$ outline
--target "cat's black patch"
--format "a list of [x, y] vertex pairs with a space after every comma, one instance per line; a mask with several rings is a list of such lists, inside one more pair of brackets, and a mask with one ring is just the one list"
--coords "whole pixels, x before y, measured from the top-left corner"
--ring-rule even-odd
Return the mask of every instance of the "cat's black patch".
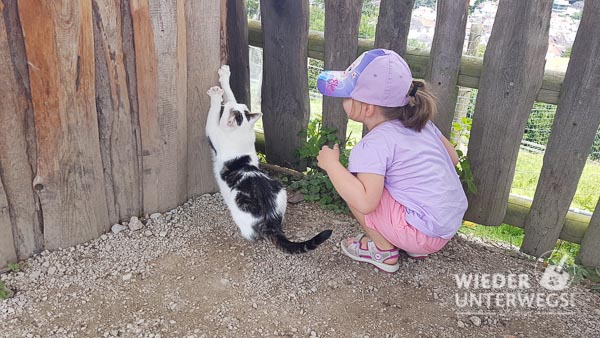
[[237, 190], [236, 203], [240, 210], [247, 212], [260, 219], [264, 219], [266, 223], [270, 224], [275, 223], [281, 224], [282, 216], [277, 213], [277, 195], [282, 189], [281, 183], [269, 177], [258, 168], [250, 163], [250, 156], [245, 155], [226, 162], [221, 172], [221, 177], [231, 189]]
[[208, 138], [208, 142], [213, 151], [214, 151], [215, 155], [217, 155], [217, 151], [214, 146], [209, 136]]
[[236, 110], [236, 111], [232, 112], [235, 114], [235, 119], [238, 126], [242, 126], [241, 125], [243, 121], [243, 117], [242, 113]]

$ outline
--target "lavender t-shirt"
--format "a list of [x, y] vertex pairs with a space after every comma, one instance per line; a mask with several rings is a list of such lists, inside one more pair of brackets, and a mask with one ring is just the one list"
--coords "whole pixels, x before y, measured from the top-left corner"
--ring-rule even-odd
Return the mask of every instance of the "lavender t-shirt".
[[406, 221], [425, 235], [447, 239], [452, 238], [462, 224], [462, 219], [467, 208], [467, 200], [460, 181], [447, 151], [442, 142], [440, 130], [430, 121], [420, 132], [407, 128], [398, 120], [391, 120], [380, 124], [367, 134], [351, 151], [348, 170], [353, 173], [371, 173], [385, 176], [384, 186], [395, 200], [406, 207]]

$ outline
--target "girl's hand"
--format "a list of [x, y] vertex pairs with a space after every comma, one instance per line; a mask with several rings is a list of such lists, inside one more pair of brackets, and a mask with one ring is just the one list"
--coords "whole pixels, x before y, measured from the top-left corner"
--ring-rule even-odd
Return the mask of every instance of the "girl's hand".
[[339, 163], [339, 159], [340, 153], [338, 144], [335, 144], [333, 148], [334, 149], [330, 148], [326, 145], [323, 146], [319, 153], [317, 157], [318, 162], [318, 166], [327, 172], [334, 164]]

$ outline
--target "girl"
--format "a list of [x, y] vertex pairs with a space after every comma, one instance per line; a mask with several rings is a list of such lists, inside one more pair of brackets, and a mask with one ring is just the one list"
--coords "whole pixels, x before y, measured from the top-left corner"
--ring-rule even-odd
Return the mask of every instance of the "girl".
[[370, 132], [351, 150], [348, 170], [339, 161], [339, 149], [337, 144], [332, 148], [324, 146], [317, 157], [319, 167], [326, 171], [337, 191], [344, 200], [366, 233], [340, 242], [342, 252], [353, 260], [370, 263], [387, 272], [398, 271], [399, 248], [413, 258], [422, 258], [443, 248], [458, 230], [467, 207], [467, 200], [455, 168], [459, 158], [454, 148], [431, 121], [436, 111], [435, 98], [422, 81], [414, 81], [407, 63], [395, 52], [383, 49], [366, 51], [343, 72], [325, 71], [320, 74], [317, 83], [322, 95], [344, 98], [343, 107], [349, 118], [364, 124]]

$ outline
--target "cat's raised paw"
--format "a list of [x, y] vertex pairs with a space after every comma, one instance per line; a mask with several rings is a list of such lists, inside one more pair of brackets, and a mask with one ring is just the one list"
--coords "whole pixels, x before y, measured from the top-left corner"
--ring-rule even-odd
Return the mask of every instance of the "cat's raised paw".
[[230, 69], [231, 68], [227, 65], [222, 65], [220, 69], [218, 71], [218, 75], [222, 78], [229, 78], [230, 74], [231, 74]]
[[207, 92], [207, 94], [211, 97], [222, 97], [223, 93], [224, 93], [223, 89], [217, 86], [212, 86]]

